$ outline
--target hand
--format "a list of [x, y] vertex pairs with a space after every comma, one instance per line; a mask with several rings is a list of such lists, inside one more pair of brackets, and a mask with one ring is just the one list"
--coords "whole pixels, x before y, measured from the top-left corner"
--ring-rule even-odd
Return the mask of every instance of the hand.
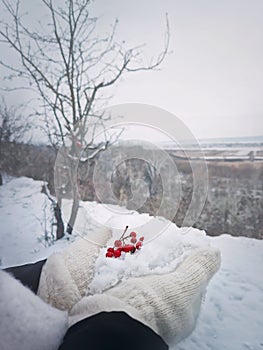
[[68, 317], [67, 313], [53, 308], [45, 303], [39, 298], [29, 289], [22, 285], [21, 283], [6, 272], [0, 270], [0, 311], [1, 315], [0, 326], [0, 350], [7, 350], [15, 349], [24, 350], [54, 350], [58, 348], [68, 328]]
[[99, 252], [100, 248], [105, 245], [112, 234], [109, 229], [104, 228], [90, 235], [88, 240], [81, 238], [78, 239], [62, 252], [52, 254], [44, 265], [41, 273], [39, 285], [37, 293], [42, 300], [59, 309], [64, 310], [70, 310], [72, 306], [78, 302], [86, 293], [87, 288], [94, 275], [94, 265]]
[[150, 275], [136, 278], [132, 278], [106, 291], [104, 294], [84, 297], [81, 301], [74, 306], [70, 312], [69, 323], [72, 325], [84, 318], [91, 316], [102, 311], [123, 311], [151, 328], [165, 340], [168, 344], [172, 340], [173, 344], [180, 341], [191, 333], [195, 326], [198, 315], [199, 315], [202, 297], [210, 280], [219, 268], [220, 264], [220, 251], [210, 248], [205, 249], [198, 249], [185, 259], [177, 269], [171, 273], [162, 275]]

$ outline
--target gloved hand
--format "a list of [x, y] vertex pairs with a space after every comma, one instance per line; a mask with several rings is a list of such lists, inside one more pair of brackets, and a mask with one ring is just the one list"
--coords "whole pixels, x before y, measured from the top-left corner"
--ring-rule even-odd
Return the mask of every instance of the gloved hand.
[[7, 273], [0, 270], [0, 349], [3, 350], [57, 350], [68, 328], [68, 317], [67, 313], [56, 309], [48, 305], [39, 298], [29, 289], [24, 286], [17, 280]]
[[42, 269], [37, 295], [47, 303], [61, 310], [70, 310], [72, 306], [78, 302], [86, 293], [87, 288], [94, 275], [94, 264], [99, 252], [100, 248], [105, 245], [112, 234], [108, 228], [104, 228], [94, 233], [88, 237], [89, 240], [79, 238], [66, 249], [61, 252], [52, 254], [48, 259]]
[[195, 250], [190, 256], [186, 258], [174, 272], [168, 274], [158, 275], [151, 275], [129, 279], [108, 290], [103, 294], [99, 294], [85, 297], [72, 308], [69, 314], [69, 324], [72, 325], [83, 319], [103, 311], [124, 311], [132, 317], [148, 326], [158, 334], [169, 344], [171, 340], [173, 344], [178, 342], [190, 334], [195, 326], [200, 309], [203, 294], [210, 280], [219, 268], [220, 264], [220, 255], [219, 251], [211, 248]]

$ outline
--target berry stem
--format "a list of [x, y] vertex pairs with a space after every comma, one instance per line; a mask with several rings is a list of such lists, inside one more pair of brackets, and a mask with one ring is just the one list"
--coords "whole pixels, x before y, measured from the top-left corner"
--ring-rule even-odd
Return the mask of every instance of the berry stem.
[[127, 231], [128, 230], [128, 226], [126, 226], [124, 231], [120, 238], [120, 240], [127, 238], [128, 237], [123, 238], [123, 237]]
[[128, 236], [126, 236], [120, 239], [124, 240], [130, 238], [131, 238], [129, 234]]

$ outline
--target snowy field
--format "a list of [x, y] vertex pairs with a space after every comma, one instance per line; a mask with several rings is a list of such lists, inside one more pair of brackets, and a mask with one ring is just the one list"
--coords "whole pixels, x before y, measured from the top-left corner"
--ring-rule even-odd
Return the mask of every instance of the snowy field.
[[263, 137], [239, 138], [230, 138], [208, 139], [198, 140], [197, 144], [193, 145], [187, 143], [181, 148], [174, 142], [169, 141], [165, 142], [160, 142], [158, 145], [164, 149], [172, 151], [175, 155], [183, 157], [187, 154], [191, 159], [203, 157], [207, 160], [231, 160], [235, 159], [242, 160], [249, 160], [252, 152], [254, 157], [254, 160], [261, 161], [263, 160]]
[[[142, 250], [133, 255], [127, 255], [120, 259], [105, 259], [105, 248], [102, 248], [101, 253], [96, 262], [96, 273], [88, 293], [100, 292], [115, 284], [118, 280], [147, 273], [166, 273], [174, 269], [193, 248], [201, 246], [215, 246], [221, 250], [222, 258], [221, 268], [209, 285], [206, 296], [196, 328], [191, 336], [176, 346], [176, 350], [263, 350], [263, 241], [241, 237], [234, 238], [226, 234], [218, 237], [207, 237], [205, 232], [195, 229], [180, 229], [161, 218], [153, 218], [146, 214], [138, 214], [134, 212], [129, 212], [123, 208], [86, 202], [82, 202], [76, 228], [79, 233], [88, 235], [95, 229], [105, 223], [113, 227], [114, 239], [119, 236], [122, 229], [125, 225], [129, 225], [130, 229], [134, 228], [139, 234], [145, 236], [145, 243]], [[65, 248], [75, 237], [65, 238], [50, 246], [44, 239], [44, 231], [50, 231], [50, 202], [41, 191], [42, 182], [26, 178], [12, 178], [4, 177], [4, 184], [0, 189], [0, 219], [1, 225], [0, 258], [1, 267], [5, 267], [28, 262], [33, 262], [48, 256], [53, 252]], [[67, 216], [68, 204], [66, 202], [62, 212]], [[160, 235], [156, 234], [161, 231]]]

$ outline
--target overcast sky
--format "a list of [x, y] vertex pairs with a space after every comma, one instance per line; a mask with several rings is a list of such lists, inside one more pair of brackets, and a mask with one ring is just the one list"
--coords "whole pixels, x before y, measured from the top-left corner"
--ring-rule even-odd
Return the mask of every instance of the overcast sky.
[[165, 26], [165, 13], [168, 12], [171, 31], [171, 39], [170, 48], [172, 52], [163, 64], [160, 71], [127, 76], [117, 88], [112, 103], [138, 102], [150, 104], [161, 107], [174, 114], [184, 122], [198, 138], [234, 136], [246, 136], [263, 135], [263, 0], [135, 0], [131, 1], [115, 0], [98, 0], [94, 2], [94, 9], [105, 21], [115, 17], [119, 18], [119, 34], [127, 41], [135, 44], [142, 43], [148, 43], [145, 51], [146, 57], [150, 58], [153, 53], [161, 51]]
[[[101, 18], [100, 24], [103, 31], [115, 18], [119, 19], [118, 36], [129, 44], [136, 45], [146, 43], [145, 55], [148, 60], [155, 54], [160, 52], [163, 47], [165, 27], [165, 12], [169, 14], [170, 31], [171, 35], [170, 48], [171, 54], [167, 57], [160, 70], [155, 72], [146, 72], [125, 76], [115, 89], [111, 104], [117, 104], [131, 102], [150, 104], [160, 107], [175, 115], [185, 123], [197, 138], [248, 136], [263, 135], [263, 0], [135, 0], [131, 1], [123, 0], [96, 0], [92, 6], [93, 12]], [[31, 2], [31, 10], [33, 15], [38, 14], [37, 0], [26, 0], [27, 5]]]

